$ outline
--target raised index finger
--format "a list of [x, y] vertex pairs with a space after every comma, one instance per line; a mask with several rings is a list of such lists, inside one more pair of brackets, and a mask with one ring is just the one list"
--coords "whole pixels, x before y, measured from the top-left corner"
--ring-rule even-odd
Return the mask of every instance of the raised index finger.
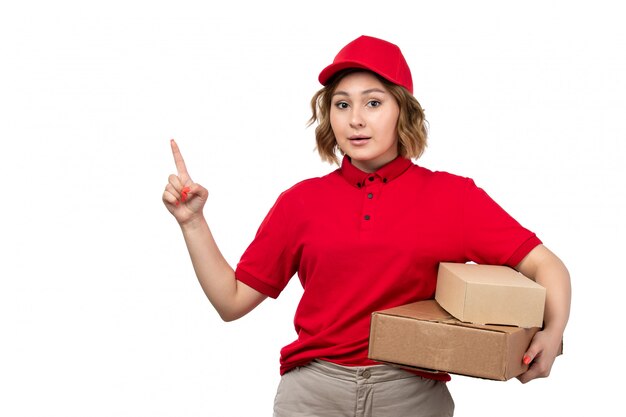
[[185, 163], [179, 148], [174, 139], [171, 139], [171, 147], [178, 175], [182, 182], [185, 183], [190, 179]]

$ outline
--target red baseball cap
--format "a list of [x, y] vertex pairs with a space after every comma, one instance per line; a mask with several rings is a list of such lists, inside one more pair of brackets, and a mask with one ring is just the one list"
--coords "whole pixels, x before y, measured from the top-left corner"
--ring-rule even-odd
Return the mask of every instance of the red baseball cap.
[[410, 69], [399, 47], [394, 44], [378, 38], [363, 35], [350, 42], [341, 49], [334, 59], [333, 63], [324, 68], [319, 75], [318, 80], [323, 85], [327, 85], [333, 75], [342, 70], [349, 68], [359, 68], [369, 70], [381, 76], [391, 82], [406, 88], [409, 92], [413, 93], [413, 85]]

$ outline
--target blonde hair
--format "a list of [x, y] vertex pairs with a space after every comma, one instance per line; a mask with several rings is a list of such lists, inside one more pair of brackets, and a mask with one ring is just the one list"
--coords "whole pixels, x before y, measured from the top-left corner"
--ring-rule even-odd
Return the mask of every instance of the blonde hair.
[[322, 160], [339, 165], [339, 159], [336, 152], [342, 153], [338, 147], [337, 142], [330, 123], [330, 113], [332, 97], [341, 79], [347, 75], [359, 71], [369, 72], [377, 77], [398, 103], [400, 109], [397, 126], [398, 139], [398, 155], [408, 158], [419, 158], [423, 153], [427, 145], [427, 123], [423, 109], [415, 97], [405, 88], [390, 82], [373, 72], [360, 69], [348, 69], [339, 73], [325, 86], [315, 93], [310, 102], [312, 115], [308, 122], [308, 127], [318, 121], [315, 131], [316, 141], [316, 148]]

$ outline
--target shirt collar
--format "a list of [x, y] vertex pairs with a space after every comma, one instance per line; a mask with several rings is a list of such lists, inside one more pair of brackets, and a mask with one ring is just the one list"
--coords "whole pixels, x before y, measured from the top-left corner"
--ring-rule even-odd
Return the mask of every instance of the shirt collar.
[[369, 177], [379, 177], [384, 184], [398, 177], [412, 165], [411, 159], [399, 156], [373, 173], [369, 173], [362, 171], [353, 165], [347, 155], [344, 155], [340, 170], [341, 175], [352, 185], [358, 188], [361, 188]]

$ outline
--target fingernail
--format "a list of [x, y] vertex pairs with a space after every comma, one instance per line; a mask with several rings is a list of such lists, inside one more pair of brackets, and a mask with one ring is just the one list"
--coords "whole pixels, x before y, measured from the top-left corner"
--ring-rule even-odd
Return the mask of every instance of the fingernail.
[[178, 206], [180, 205], [180, 203], [177, 199], [175, 205]]
[[531, 357], [527, 355], [524, 355], [523, 360], [524, 365], [528, 365], [531, 361]]

